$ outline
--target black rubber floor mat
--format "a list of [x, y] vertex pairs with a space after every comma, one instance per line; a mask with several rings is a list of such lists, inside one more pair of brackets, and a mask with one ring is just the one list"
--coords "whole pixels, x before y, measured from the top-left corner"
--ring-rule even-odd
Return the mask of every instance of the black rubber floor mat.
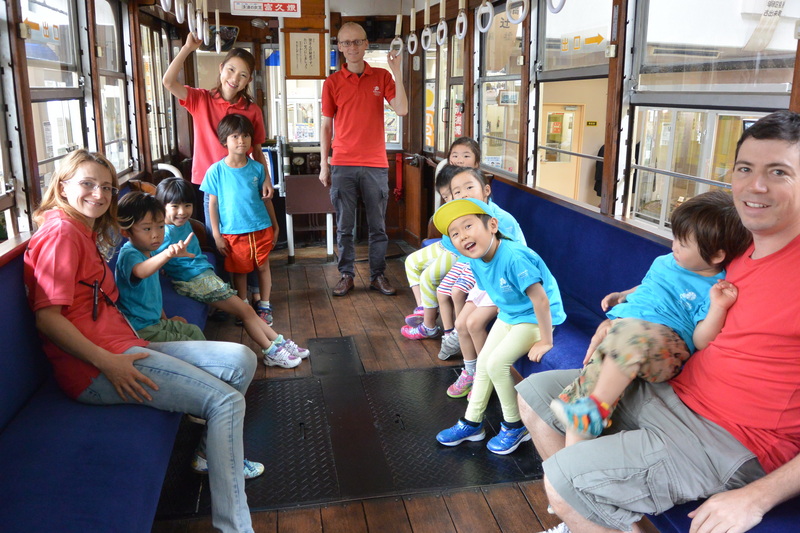
[[[523, 444], [518, 451], [507, 456], [498, 456], [486, 451], [486, 440], [450, 448], [439, 445], [435, 439], [436, 433], [454, 424], [467, 408], [466, 399], [449, 399], [444, 391], [458, 376], [453, 368], [441, 368], [364, 374], [351, 339], [312, 339], [312, 378], [255, 381], [248, 390], [244, 440], [246, 457], [265, 463], [266, 475], [246, 483], [249, 506], [254, 510], [273, 509], [293, 506], [534, 479], [542, 476], [541, 464], [530, 443]], [[174, 449], [158, 510], [158, 517], [167, 518], [211, 513], [207, 477], [193, 473], [188, 466], [202, 427], [187, 422], [182, 427]], [[493, 398], [486, 413], [487, 439], [494, 435], [502, 418], [497, 398]]]
[[435, 439], [436, 433], [456, 423], [459, 417], [464, 416], [467, 405], [466, 399], [450, 399], [444, 392], [457, 376], [456, 370], [447, 368], [366, 374], [363, 378], [364, 387], [381, 441], [381, 445], [392, 473], [394, 489], [398, 492], [413, 492], [419, 490], [483, 485], [537, 478], [542, 476], [541, 462], [530, 442], [523, 443], [517, 451], [503, 457], [487, 451], [486, 442], [498, 432], [502, 415], [498, 399], [494, 395], [485, 414], [487, 438], [483, 441], [464, 443], [455, 447], [442, 446]]

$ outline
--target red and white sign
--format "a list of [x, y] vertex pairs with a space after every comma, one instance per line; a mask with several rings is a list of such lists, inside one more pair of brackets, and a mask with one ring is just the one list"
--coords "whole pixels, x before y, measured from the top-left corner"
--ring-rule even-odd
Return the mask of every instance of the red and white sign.
[[235, 15], [250, 16], [263, 16], [293, 18], [300, 18], [301, 14], [300, 0], [284, 0], [270, 1], [248, 0], [231, 0], [231, 14]]

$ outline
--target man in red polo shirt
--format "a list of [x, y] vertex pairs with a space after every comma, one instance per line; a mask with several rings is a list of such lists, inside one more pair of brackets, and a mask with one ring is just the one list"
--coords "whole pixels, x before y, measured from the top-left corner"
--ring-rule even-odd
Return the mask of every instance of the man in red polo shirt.
[[[348, 22], [343, 24], [338, 34], [338, 46], [346, 61], [341, 70], [330, 76], [324, 83], [322, 96], [321, 161], [320, 181], [325, 187], [331, 186], [331, 198], [337, 218], [338, 267], [341, 277], [333, 291], [334, 296], [344, 296], [353, 288], [355, 249], [353, 232], [355, 224], [357, 199], [360, 192], [365, 205], [369, 232], [370, 288], [391, 296], [396, 292], [384, 275], [385, 267], [385, 256], [388, 240], [385, 230], [385, 212], [389, 195], [388, 180], [388, 165], [384, 137], [384, 99], [398, 116], [407, 115], [408, 103], [402, 80], [401, 59], [389, 51], [387, 60], [392, 73], [380, 68], [373, 68], [363, 60], [368, 43], [364, 29], [356, 23]], [[328, 157], [333, 143], [333, 155], [329, 164]]]
[[734, 203], [743, 224], [752, 234], [753, 244], [727, 267], [726, 279], [738, 287], [738, 298], [730, 309], [720, 334], [705, 348], [694, 353], [678, 376], [667, 383], [634, 382], [620, 401], [607, 434], [566, 447], [563, 426], [554, 417], [548, 404], [579, 371], [551, 371], [532, 375], [518, 385], [520, 413], [544, 462], [545, 486], [553, 510], [565, 522], [551, 531], [583, 533], [641, 531], [635, 523], [644, 513], [657, 514], [686, 501], [709, 498], [692, 513], [691, 533], [743, 532], [755, 527], [774, 506], [800, 495], [800, 329], [798, 325], [800, 278], [796, 275], [800, 257], [800, 113], [780, 111], [764, 117], [744, 131], [737, 147], [731, 180]]

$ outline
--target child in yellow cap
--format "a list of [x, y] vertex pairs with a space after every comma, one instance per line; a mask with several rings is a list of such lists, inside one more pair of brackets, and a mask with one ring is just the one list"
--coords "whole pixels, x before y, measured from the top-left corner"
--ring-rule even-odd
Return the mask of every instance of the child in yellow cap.
[[491, 209], [486, 203], [474, 199], [458, 199], [443, 205], [434, 215], [434, 223], [443, 235], [448, 235], [459, 252], [468, 259], [479, 287], [487, 292], [500, 311], [479, 355], [472, 392], [465, 416], [454, 426], [439, 433], [436, 439], [443, 445], [454, 446], [466, 441], [479, 441], [485, 438], [483, 416], [493, 388], [498, 392], [504, 419], [500, 426], [500, 432], [488, 442], [487, 447], [491, 452], [502, 455], [513, 453], [521, 443], [531, 439], [520, 418], [510, 367], [520, 355], [527, 353], [530, 360], [538, 362], [553, 346], [553, 326], [563, 323], [566, 318], [557, 283], [540, 256], [526, 246], [505, 238], [498, 230], [498, 220], [490, 215]]

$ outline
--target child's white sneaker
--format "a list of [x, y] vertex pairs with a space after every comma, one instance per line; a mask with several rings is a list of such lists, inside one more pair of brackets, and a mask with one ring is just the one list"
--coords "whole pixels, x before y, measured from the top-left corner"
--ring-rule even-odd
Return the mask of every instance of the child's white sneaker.
[[298, 357], [294, 356], [286, 346], [285, 340], [284, 342], [281, 336], [272, 343], [269, 349], [263, 349], [262, 352], [264, 355], [264, 363], [268, 366], [278, 366], [284, 368], [294, 368], [300, 365], [303, 360]]

